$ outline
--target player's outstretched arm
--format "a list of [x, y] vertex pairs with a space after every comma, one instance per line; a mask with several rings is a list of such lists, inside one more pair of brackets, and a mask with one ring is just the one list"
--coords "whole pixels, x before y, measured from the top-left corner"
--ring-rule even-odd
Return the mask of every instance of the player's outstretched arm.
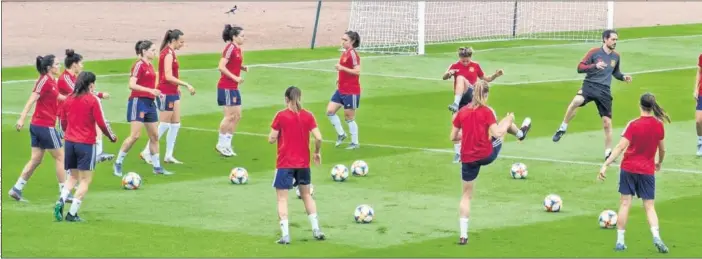
[[112, 130], [108, 124], [104, 116], [103, 110], [101, 104], [94, 95], [96, 99], [92, 104], [92, 114], [94, 118], [96, 123], [101, 130], [103, 134], [109, 138], [111, 142], [115, 143], [117, 140], [117, 136]]
[[23, 126], [26, 119], [26, 117], [34, 103], [39, 99], [40, 95], [38, 92], [32, 92], [23, 109], [16, 124], [16, 129], [19, 131]]
[[628, 139], [626, 137], [622, 137], [620, 141], [614, 149], [613, 149], [611, 154], [607, 160], [605, 161], [604, 166], [608, 166], [616, 160], [628, 147], [630, 143]]

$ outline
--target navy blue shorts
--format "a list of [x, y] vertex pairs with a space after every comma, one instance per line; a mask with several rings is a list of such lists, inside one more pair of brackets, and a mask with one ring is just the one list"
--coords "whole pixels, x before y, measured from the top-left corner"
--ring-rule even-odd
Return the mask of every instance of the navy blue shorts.
[[158, 113], [156, 105], [154, 99], [148, 98], [139, 97], [129, 98], [127, 110], [127, 122], [137, 121], [145, 123], [149, 123], [158, 122]]
[[696, 111], [702, 111], [702, 96], [699, 96], [697, 100]]
[[56, 129], [52, 127], [47, 127], [32, 125], [30, 123], [30, 127], [31, 147], [43, 149], [56, 149], [62, 147], [60, 135]]
[[157, 106], [160, 111], [173, 111], [175, 104], [176, 101], [180, 100], [180, 95], [178, 94], [174, 94], [176, 95], [166, 95], [165, 94], [163, 98], [156, 98], [156, 102]]
[[75, 169], [87, 171], [93, 171], [95, 167], [96, 161], [96, 149], [95, 145], [79, 143], [68, 141], [66, 141], [65, 152], [64, 165], [64, 169], [68, 170], [71, 169]]
[[493, 136], [493, 150], [491, 154], [486, 158], [474, 162], [466, 163], [462, 163], [462, 169], [461, 167], [462, 177], [463, 181], [471, 181], [475, 180], [478, 176], [481, 167], [488, 165], [495, 161], [498, 156], [502, 146], [502, 139], [495, 139]]
[[631, 173], [623, 170], [621, 170], [620, 175], [619, 188], [619, 192], [623, 195], [635, 195], [640, 198], [644, 200], [654, 200], [655, 196], [655, 176], [653, 175]]
[[332, 102], [340, 104], [346, 109], [354, 110], [358, 108], [360, 104], [360, 95], [346, 95], [340, 94], [340, 93], [337, 89], [331, 98]]
[[218, 88], [217, 91], [217, 101], [219, 106], [240, 106], [242, 103], [240, 94], [239, 90], [226, 89], [222, 89]]
[[279, 168], [276, 172], [273, 183], [273, 187], [277, 189], [291, 189], [295, 186], [300, 185], [309, 185], [311, 182], [311, 172], [310, 168]]
[[459, 109], [460, 109], [467, 105], [471, 103], [473, 98], [473, 87], [468, 87], [467, 91], [463, 94], [459, 102]]

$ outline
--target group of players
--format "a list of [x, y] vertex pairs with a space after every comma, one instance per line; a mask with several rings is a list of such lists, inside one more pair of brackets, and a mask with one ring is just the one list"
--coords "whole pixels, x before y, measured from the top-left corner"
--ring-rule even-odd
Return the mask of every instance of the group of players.
[[[54, 212], [57, 221], [63, 220], [64, 203], [73, 203], [64, 220], [82, 221], [77, 212], [90, 183], [95, 163], [114, 157], [102, 152], [96, 126], [114, 143], [117, 139], [104, 118], [100, 98], [109, 98], [108, 94], [95, 92], [95, 74], [82, 71], [82, 57], [70, 49], [66, 54], [64, 74], [56, 80], [60, 65], [52, 55], [37, 58], [37, 68], [40, 76], [17, 124], [17, 130], [21, 129], [32, 104], [37, 103], [30, 128], [32, 156], [9, 195], [16, 200], [23, 200], [22, 190], [47, 150], [55, 159], [60, 193]], [[668, 251], [658, 232], [658, 222], [653, 204], [655, 192], [655, 171], [659, 170], [665, 154], [663, 140], [664, 135], [663, 120], [671, 121], [650, 92], [642, 95], [640, 101], [641, 117], [630, 122], [617, 146], [611, 150], [611, 134], [612, 100], [610, 88], [611, 76], [630, 83], [632, 78], [619, 70], [620, 56], [614, 51], [618, 37], [616, 31], [607, 30], [602, 33], [603, 46], [589, 51], [578, 66], [578, 73], [587, 73], [582, 87], [570, 104], [563, 123], [552, 139], [557, 142], [564, 134], [578, 107], [595, 101], [605, 128], [605, 162], [597, 177], [604, 180], [607, 167], [623, 152], [619, 188], [622, 198], [619, 212], [617, 250], [624, 250], [624, 229], [633, 194], [643, 198], [656, 247], [662, 252]], [[450, 135], [456, 153], [453, 161], [462, 163], [463, 194], [459, 206], [459, 245], [468, 243], [468, 222], [474, 183], [482, 167], [490, 164], [498, 157], [505, 134], [510, 133], [522, 142], [531, 128], [531, 119], [527, 117], [519, 128], [514, 123], [514, 113], [509, 113], [499, 123], [495, 112], [488, 104], [490, 82], [503, 75], [503, 69], [486, 77], [478, 63], [472, 60], [472, 48], [459, 48], [459, 60], [444, 73], [443, 80], [454, 78], [454, 102], [448, 107], [453, 113], [453, 125]], [[161, 45], [159, 59], [159, 73], [155, 72], [151, 61], [156, 57], [156, 48], [150, 40], [138, 41], [135, 48], [138, 59], [132, 67], [129, 84], [131, 90], [127, 110], [127, 120], [131, 125], [130, 135], [123, 142], [114, 164], [114, 175], [121, 176], [124, 158], [141, 134], [141, 128], [145, 126], [150, 141], [139, 156], [154, 167], [154, 174], [171, 175], [160, 164], [158, 139], [168, 130], [167, 151], [163, 161], [167, 163], [183, 163], [172, 157], [180, 122], [180, 86], [186, 87], [191, 94], [196, 94], [193, 86], [179, 79], [178, 63], [175, 51], [184, 46], [184, 33], [179, 30], [168, 30]], [[301, 107], [302, 90], [291, 85], [285, 91], [286, 108], [277, 113], [271, 125], [269, 143], [277, 143], [276, 173], [273, 182], [277, 195], [281, 235], [276, 243], [289, 245], [287, 191], [298, 185], [312, 227], [313, 237], [319, 240], [326, 239], [318, 224], [315, 201], [311, 198], [309, 186], [311, 182], [310, 159], [320, 165], [322, 137], [313, 114]], [[244, 42], [244, 29], [226, 24], [222, 34], [226, 45], [218, 66], [221, 76], [218, 84], [217, 100], [224, 112], [215, 149], [223, 156], [233, 156], [232, 137], [241, 116], [241, 96], [238, 87], [244, 81], [240, 71], [249, 71], [243, 64], [241, 46]], [[361, 63], [356, 49], [360, 44], [360, 34], [347, 30], [341, 39], [344, 51], [335, 67], [338, 71], [337, 89], [328, 104], [327, 115], [337, 134], [337, 148], [347, 137], [337, 113], [342, 106], [352, 139], [348, 149], [360, 148], [355, 113], [359, 106]], [[698, 149], [702, 149], [702, 133], [700, 128], [702, 103], [698, 96], [702, 93], [702, 54], [696, 84], [698, 134], [699, 138]], [[65, 134], [65, 149], [61, 145], [62, 133], [54, 128], [57, 118]], [[310, 133], [315, 139], [315, 149], [312, 155], [309, 149]], [[72, 91], [59, 90], [68, 86]], [[70, 193], [78, 185], [75, 195]], [[66, 181], [66, 170], [71, 177]]]

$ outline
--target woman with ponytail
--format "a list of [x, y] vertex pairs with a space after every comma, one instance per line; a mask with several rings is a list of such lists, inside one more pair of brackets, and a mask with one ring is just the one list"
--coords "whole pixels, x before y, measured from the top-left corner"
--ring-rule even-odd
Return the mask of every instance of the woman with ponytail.
[[[603, 181], [606, 179], [606, 171], [609, 165], [617, 159], [620, 154], [624, 153], [620, 168], [621, 168], [619, 180], [620, 206], [618, 214], [616, 250], [626, 250], [624, 235], [632, 200], [634, 195], [642, 199], [644, 208], [651, 230], [654, 245], [660, 253], [668, 253], [668, 248], [663, 242], [659, 233], [658, 217], [654, 207], [655, 191], [655, 172], [661, 170], [661, 165], [665, 157], [665, 149], [664, 140], [665, 132], [663, 122], [672, 122], [664, 109], [659, 106], [654, 95], [650, 93], [644, 93], [640, 99], [640, 117], [629, 122], [622, 135], [620, 142], [614, 149], [611, 156], [606, 160], [599, 171], [598, 178]], [[658, 153], [658, 161], [656, 161], [656, 153]]]
[[244, 81], [240, 71], [248, 72], [248, 68], [243, 65], [243, 57], [241, 47], [245, 40], [244, 31], [243, 27], [234, 26], [226, 24], [222, 33], [222, 38], [226, 45], [224, 49], [218, 65], [218, 69], [221, 75], [217, 85], [217, 101], [219, 106], [223, 107], [223, 118], [220, 124], [218, 141], [214, 149], [223, 156], [227, 157], [236, 156], [232, 146], [233, 135], [240, 120], [242, 115], [242, 101], [239, 87]]
[[[156, 98], [156, 102], [160, 111], [159, 115], [158, 140], [168, 130], [167, 138], [166, 151], [164, 158], [165, 163], [183, 164], [179, 160], [175, 159], [173, 155], [176, 140], [180, 125], [180, 93], [179, 86], [185, 86], [192, 96], [195, 94], [195, 90], [190, 84], [179, 79], [179, 65], [175, 51], [183, 47], [185, 41], [184, 34], [181, 30], [175, 29], [166, 31], [160, 50], [159, 61], [159, 78], [157, 87], [163, 95], [161, 98]], [[151, 165], [151, 157], [149, 153], [149, 145], [148, 142], [144, 149], [140, 154], [141, 158]]]
[[506, 117], [498, 123], [496, 114], [492, 108], [488, 106], [489, 84], [484, 81], [478, 81], [474, 87], [472, 102], [459, 110], [455, 117], [450, 135], [450, 141], [461, 141], [460, 159], [462, 163], [461, 171], [463, 184], [461, 201], [459, 207], [459, 224], [460, 228], [459, 245], [465, 245], [468, 241], [468, 224], [470, 213], [470, 206], [474, 188], [474, 183], [482, 167], [491, 164], [498, 156], [501, 149], [505, 133], [511, 134], [517, 137], [520, 141], [524, 140], [531, 126], [531, 119], [526, 117], [520, 129], [513, 123], [514, 119], [513, 113], [508, 113]]
[[64, 168], [71, 171], [70, 177], [60, 195], [54, 209], [54, 216], [57, 221], [63, 220], [63, 210], [72, 189], [79, 184], [72, 202], [69, 213], [65, 216], [65, 221], [83, 221], [78, 215], [78, 211], [90, 185], [98, 154], [96, 148], [97, 126], [113, 143], [117, 141], [117, 137], [106, 122], [100, 100], [94, 93], [96, 77], [92, 72], [81, 72], [77, 77], [73, 94], [67, 99], [62, 110], [62, 117], [67, 119], [61, 121], [62, 127], [66, 129], [66, 142], [65, 149], [66, 155]]
[[279, 111], [273, 119], [269, 136], [269, 144], [277, 143], [277, 153], [276, 172], [272, 186], [276, 189], [278, 205], [278, 213], [282, 235], [277, 244], [290, 244], [287, 201], [288, 197], [288, 191], [295, 186], [299, 186], [301, 199], [302, 199], [312, 228], [313, 237], [318, 240], [325, 240], [325, 235], [320, 229], [318, 221], [315, 200], [311, 197], [310, 188], [311, 181], [309, 139], [311, 132], [314, 137], [315, 143], [314, 161], [318, 166], [321, 162], [321, 152], [322, 137], [313, 114], [302, 108], [301, 99], [301, 90], [294, 86], [289, 86], [285, 92], [286, 109]]
[[31, 139], [31, 157], [23, 169], [19, 178], [14, 186], [9, 192], [10, 197], [18, 201], [24, 201], [22, 194], [23, 189], [43, 159], [45, 151], [49, 152], [55, 160], [56, 170], [56, 174], [60, 191], [62, 191], [66, 175], [63, 164], [64, 154], [62, 148], [60, 133], [55, 129], [58, 112], [58, 101], [66, 98], [58, 92], [56, 78], [60, 70], [60, 64], [53, 55], [39, 56], [36, 59], [36, 68], [39, 73], [39, 78], [36, 82], [31, 94], [22, 111], [16, 124], [17, 132], [23, 128], [26, 117], [35, 102], [37, 104], [33, 113], [29, 130]]

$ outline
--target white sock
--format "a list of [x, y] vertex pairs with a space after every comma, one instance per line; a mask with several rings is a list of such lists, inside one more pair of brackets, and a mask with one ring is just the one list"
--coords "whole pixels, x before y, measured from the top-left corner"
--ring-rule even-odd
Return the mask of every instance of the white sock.
[[355, 144], [359, 144], [358, 127], [357, 122], [356, 124], [355, 120], [350, 120], [352, 121], [347, 121], [347, 123], [349, 127], [349, 131], [351, 135], [351, 142]]
[[170, 124], [170, 129], [168, 132], [167, 136], [166, 157], [173, 157], [174, 148], [178, 132], [181, 125], [180, 123], [172, 123], [174, 124]]
[[154, 168], [160, 168], [160, 160], [159, 155], [157, 152], [156, 154], [152, 154], [151, 157], [152, 164]]
[[619, 230], [618, 228], [617, 233], [617, 243], [620, 244], [625, 244], [624, 233], [625, 235], [625, 230]]
[[102, 136], [100, 135], [98, 135], [96, 141], [96, 154], [94, 155], [101, 155], [103, 152], [103, 147]]
[[17, 181], [14, 187], [15, 188], [21, 191], [27, 183], [28, 182], [20, 177]]
[[605, 156], [610, 155], [612, 151], [612, 149], [609, 149], [609, 148], [605, 150]]
[[523, 131], [522, 130], [518, 130], [517, 134], [516, 132], [516, 137], [519, 138], [523, 137], [524, 135]]
[[233, 134], [231, 134], [227, 133], [226, 135], [225, 133], [225, 146], [230, 147], [228, 148], [232, 148]]
[[60, 183], [58, 184], [59, 188], [59, 192], [61, 193], [63, 191], [64, 187], [64, 183]]
[[462, 95], [455, 95], [454, 97], [454, 101], [453, 103], [457, 105], [458, 105], [462, 97]]
[[116, 159], [116, 163], [118, 164], [122, 164], [127, 154], [127, 153], [121, 151], [120, 150]]
[[282, 236], [289, 236], [289, 232], [288, 221], [287, 219], [280, 221], [280, 226], [282, 234]]
[[81, 204], [81, 200], [75, 199], [74, 199], [71, 206], [69, 210], [69, 214], [76, 216], [80, 207]]
[[313, 213], [313, 214], [308, 215], [309, 220], [312, 227], [312, 230], [319, 230], [319, 225], [318, 220], [317, 213]]
[[459, 218], [460, 228], [460, 237], [467, 238], [468, 236], [468, 227], [469, 219], [467, 218]]
[[702, 136], [698, 136], [698, 144], [702, 144]]
[[217, 146], [226, 146], [226, 141], [227, 139], [226, 134], [220, 133], [219, 134]]
[[653, 238], [657, 238], [660, 239], [660, 235], [658, 226], [654, 226], [656, 227], [651, 227], [651, 230], [650, 228]]
[[60, 194], [60, 199], [64, 201], [66, 200], [71, 191], [72, 190], [64, 189], [63, 189]]
[[461, 144], [459, 143], [455, 144], [454, 145], [454, 150], [455, 154], [460, 154], [461, 152]]
[[562, 123], [560, 127], [559, 126], [559, 131], [566, 131], [568, 126], [568, 124], [566, 123]]
[[331, 123], [334, 127], [337, 133], [337, 135], [344, 135], [345, 133], [343, 128], [341, 124], [340, 118], [335, 114], [333, 115], [327, 115]]

